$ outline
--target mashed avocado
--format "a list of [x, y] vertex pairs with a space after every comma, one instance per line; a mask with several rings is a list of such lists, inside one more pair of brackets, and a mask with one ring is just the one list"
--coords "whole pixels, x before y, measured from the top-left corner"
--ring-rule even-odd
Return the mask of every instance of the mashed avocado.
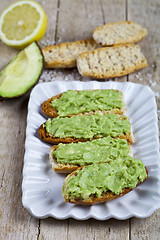
[[120, 116], [116, 114], [107, 114], [97, 113], [97, 114], [89, 116], [76, 116], [61, 118], [60, 117], [52, 119], [48, 119], [46, 123], [42, 126], [46, 127], [46, 131], [53, 137], [58, 137], [62, 138], [71, 137], [78, 138], [91, 139], [95, 136], [101, 137], [110, 136], [115, 137], [119, 136], [123, 134], [129, 134], [131, 130], [131, 125], [127, 117], [123, 116]]
[[124, 139], [118, 139], [120, 138], [115, 139], [109, 136], [91, 141], [74, 143], [67, 144], [59, 144], [58, 148], [57, 150], [53, 152], [53, 156], [55, 156], [56, 160], [58, 163], [67, 164], [73, 164], [81, 166], [100, 162], [104, 162], [112, 160], [116, 160], [119, 156], [125, 156], [129, 155], [130, 150], [128, 142]]
[[55, 108], [57, 111], [59, 116], [66, 116], [70, 114], [75, 114], [87, 112], [92, 111], [101, 110], [101, 111], [105, 110], [120, 109], [124, 107], [124, 104], [122, 98], [122, 92], [111, 89], [106, 89], [102, 90], [95, 90], [91, 91], [85, 90], [81, 91], [67, 90], [69, 91], [63, 93], [61, 97], [58, 99], [56, 99], [51, 102], [51, 106]]
[[121, 193], [123, 188], [131, 188], [131, 189], [135, 188], [138, 182], [143, 182], [147, 176], [145, 168], [141, 160], [129, 156], [125, 158], [120, 158], [116, 161], [112, 161], [108, 163], [94, 164], [88, 166], [81, 169], [77, 171], [78, 173], [76, 176], [74, 175], [67, 179], [66, 186], [63, 186], [63, 193], [66, 197], [66, 199], [72, 199], [72, 200], [76, 199], [87, 200], [93, 195], [96, 197], [100, 197], [103, 192], [111, 191], [115, 194]]

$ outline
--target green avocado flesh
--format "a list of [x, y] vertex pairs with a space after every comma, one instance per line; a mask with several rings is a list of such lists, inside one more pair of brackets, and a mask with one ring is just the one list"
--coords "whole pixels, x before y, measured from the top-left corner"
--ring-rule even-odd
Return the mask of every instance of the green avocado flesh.
[[75, 114], [98, 110], [102, 111], [105, 110], [120, 109], [124, 107], [124, 104], [122, 98], [122, 92], [111, 89], [103, 90], [95, 90], [91, 91], [85, 90], [81, 91], [67, 90], [69, 91], [63, 93], [61, 97], [58, 99], [56, 99], [51, 102], [51, 106], [55, 108], [57, 111], [59, 116], [66, 116], [70, 114]]
[[0, 72], [0, 96], [3, 97], [10, 98], [14, 97], [19, 96], [27, 92], [38, 80], [43, 68], [43, 57], [39, 48], [37, 44], [34, 42], [24, 49], [10, 61], [8, 65]]
[[59, 144], [57, 150], [53, 152], [53, 155], [58, 163], [66, 164], [70, 164], [82, 166], [95, 163], [102, 162], [107, 162], [112, 160], [116, 160], [119, 156], [123, 157], [129, 155], [130, 149], [128, 142], [124, 139], [113, 139], [112, 137], [108, 136], [108, 137], [97, 139], [92, 141], [73, 143], [67, 144]]
[[60, 117], [52, 119], [48, 119], [46, 123], [42, 126], [46, 127], [46, 131], [53, 137], [58, 137], [62, 138], [71, 137], [78, 138], [91, 139], [96, 136], [100, 138], [101, 137], [110, 136], [115, 137], [119, 136], [123, 134], [129, 134], [131, 131], [131, 125], [127, 117], [123, 116], [120, 116], [116, 114], [108, 114], [96, 113], [98, 114], [87, 116], [76, 116], [61, 118]]
[[93, 164], [76, 171], [77, 175], [73, 175], [66, 180], [67, 181], [62, 190], [64, 195], [66, 199], [70, 199], [74, 200], [76, 199], [80, 199], [83, 201], [89, 200], [88, 199], [93, 196], [95, 197], [99, 197], [104, 193], [110, 191], [115, 194], [120, 194], [124, 188], [131, 188], [131, 189], [135, 188], [139, 181], [142, 182], [147, 178], [146, 170], [141, 160], [129, 156], [125, 158], [120, 158], [115, 161], [110, 161], [109, 163]]

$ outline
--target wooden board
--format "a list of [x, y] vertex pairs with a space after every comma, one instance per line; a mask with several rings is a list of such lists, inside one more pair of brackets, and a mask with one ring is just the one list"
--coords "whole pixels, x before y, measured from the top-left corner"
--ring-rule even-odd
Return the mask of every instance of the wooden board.
[[[129, 75], [129, 81], [136, 82], [136, 83], [145, 84], [151, 87], [155, 94], [157, 102], [158, 112], [159, 118], [160, 116], [160, 83], [159, 79], [160, 75], [160, 68], [157, 66], [160, 66], [160, 52], [159, 48], [160, 42], [160, 22], [158, 16], [160, 16], [160, 1], [150, 1], [128, 0], [128, 19], [131, 20], [136, 21], [146, 27], [148, 31], [148, 36], [139, 43], [145, 56], [146, 56], [148, 63], [148, 67], [138, 72]], [[141, 219], [131, 218], [131, 239], [159, 239], [160, 227], [159, 221], [160, 217], [160, 210], [158, 210], [149, 218], [145, 219]]]
[[[27, 239], [47, 240], [54, 239], [67, 239], [71, 240], [76, 238], [77, 240], [86, 239], [112, 239], [116, 240], [123, 239], [129, 240], [144, 239], [152, 239], [159, 240], [160, 226], [159, 222], [160, 214], [160, 210], [156, 211], [152, 216], [146, 219], [139, 219], [133, 218], [129, 220], [121, 221], [112, 219], [105, 221], [99, 221], [92, 219], [84, 221], [78, 221], [71, 219], [61, 221], [50, 218], [42, 220], [37, 219], [31, 216], [26, 209], [22, 208], [21, 197], [22, 193], [21, 188], [23, 163], [27, 109], [29, 94], [17, 99], [0, 102], [0, 170], [0, 201], [1, 205], [0, 214], [0, 239]], [[39, 42], [41, 47], [48, 45], [65, 41], [72, 41], [80, 39], [85, 39], [90, 37], [94, 28], [108, 22], [128, 19], [133, 20], [145, 26], [148, 30], [148, 36], [139, 43], [149, 63], [149, 67], [128, 76], [117, 79], [119, 81], [130, 81], [138, 83], [146, 84], [152, 88], [155, 93], [157, 101], [159, 118], [160, 116], [160, 86], [159, 79], [160, 53], [159, 49], [160, 41], [160, 23], [159, 25], [160, 7], [159, 0], [115, 0], [111, 1], [107, 0], [39, 0], [48, 15], [48, 24], [47, 31], [43, 39]], [[81, 77], [75, 68], [74, 70], [56, 70], [44, 71], [41, 81], [56, 81], [63, 80], [68, 81], [73, 80], [90, 81], [90, 79]], [[0, 71], [18, 51], [12, 48], [8, 47], [0, 41], [0, 57], [1, 55]], [[15, 0], [2, 0], [0, 6], [0, 12]]]

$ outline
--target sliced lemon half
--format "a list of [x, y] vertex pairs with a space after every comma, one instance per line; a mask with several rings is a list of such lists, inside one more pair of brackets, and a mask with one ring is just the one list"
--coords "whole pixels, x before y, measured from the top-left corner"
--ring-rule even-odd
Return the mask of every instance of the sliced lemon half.
[[38, 41], [42, 38], [45, 33], [47, 25], [47, 17], [45, 12], [41, 6], [36, 2], [31, 0], [22, 0], [16, 2], [12, 4], [3, 11], [0, 17], [0, 37], [3, 42], [8, 45], [16, 48], [21, 49], [33, 42]]

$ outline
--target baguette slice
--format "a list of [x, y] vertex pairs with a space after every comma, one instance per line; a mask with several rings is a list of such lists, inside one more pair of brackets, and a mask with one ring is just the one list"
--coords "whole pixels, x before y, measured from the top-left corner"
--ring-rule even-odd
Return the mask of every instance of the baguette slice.
[[44, 56], [45, 62], [45, 67], [48, 68], [72, 68], [76, 67], [76, 59], [77, 57], [80, 53], [95, 49], [96, 48], [98, 48], [98, 46], [93, 39], [89, 39], [85, 40], [77, 41], [73, 42], [61, 43], [57, 45], [49, 46], [45, 47], [42, 51]]
[[[85, 198], [86, 194], [86, 190], [83, 191], [84, 188], [91, 189], [95, 188], [94, 187], [94, 183], [92, 181], [97, 174], [101, 174], [101, 170], [97, 170], [97, 169], [96, 165], [103, 164], [107, 165], [111, 163], [99, 163], [97, 164], [93, 164], [93, 165], [81, 167], [74, 171], [66, 177], [66, 178], [63, 185], [62, 192], [63, 197], [65, 202], [74, 204], [87, 205], [93, 205], [113, 200], [122, 196], [123, 196], [131, 191], [141, 183], [145, 181], [148, 177], [148, 172], [147, 170], [142, 163], [143, 167], [142, 165], [143, 178], [142, 177], [140, 173], [139, 176], [135, 176], [137, 177], [136, 186], [132, 187], [128, 187], [122, 188], [121, 192], [117, 194], [112, 191], [111, 191], [113, 182], [109, 180], [112, 178], [105, 180], [105, 187], [107, 182], [112, 182], [111, 186], [110, 184], [108, 185], [110, 190], [104, 191], [102, 192], [100, 196], [96, 195], [97, 191], [94, 192], [96, 193], [91, 193], [88, 198], [88, 194], [86, 199], [82, 197], [84, 196]], [[80, 185], [78, 184], [75, 185], [73, 181], [71, 185], [76, 186], [76, 187], [74, 191], [74, 195], [76, 190], [79, 196], [77, 197], [73, 196], [71, 191], [70, 190], [67, 194], [68, 188], [68, 181], [70, 181], [70, 179], [74, 181], [75, 177], [76, 179], [78, 175], [82, 173], [81, 172], [82, 170], [85, 177], [85, 172], [88, 180], [84, 181], [83, 180], [82, 174], [80, 177]], [[86, 171], [89, 167], [93, 166], [94, 165], [95, 170], [91, 174], [86, 173]], [[114, 173], [116, 177], [117, 175], [118, 171], [121, 176], [122, 172], [118, 170], [122, 167], [119, 164], [119, 169], [117, 169]], [[100, 189], [104, 185], [100, 184], [99, 179], [97, 179], [97, 183], [99, 183]], [[125, 168], [124, 169], [124, 173], [128, 167], [127, 164]], [[135, 161], [140, 161], [142, 160], [135, 159]], [[110, 172], [108, 171], [106, 167], [106, 171]], [[82, 186], [82, 181], [83, 183], [83, 188]], [[114, 184], [118, 184], [116, 183], [114, 182]], [[123, 160], [126, 161], [126, 159]]]
[[[39, 136], [43, 141], [54, 144], [65, 143], [70, 143], [83, 142], [88, 141], [99, 138], [109, 136], [116, 138], [126, 139], [131, 145], [134, 141], [132, 133], [131, 125], [128, 118], [122, 115], [112, 114], [104, 114], [100, 113], [95, 115], [87, 116], [73, 116], [69, 118], [68, 117], [64, 118], [60, 118], [48, 119], [46, 123], [42, 124], [38, 130]], [[46, 131], [46, 124], [50, 127], [52, 124], [52, 130]], [[66, 134], [62, 136], [59, 132], [63, 131], [63, 133], [67, 132], [67, 136]], [[117, 126], [119, 128], [118, 132], [114, 132]], [[101, 122], [103, 126], [98, 126]], [[96, 135], [94, 129], [97, 128]], [[51, 133], [53, 130], [54, 134]], [[68, 133], [69, 130], [69, 135]]]
[[[72, 108], [72, 112], [66, 115], [62, 114], [60, 116], [66, 116], [70, 117], [74, 115], [83, 115], [81, 114], [89, 115], [93, 114], [99, 111], [103, 111], [103, 113], [111, 113], [120, 114], [124, 114], [126, 110], [126, 107], [123, 101], [123, 96], [122, 94], [120, 99], [120, 95], [118, 98], [118, 94], [122, 92], [115, 90], [115, 98], [117, 94], [119, 105], [123, 105], [123, 106], [118, 108], [112, 107], [113, 108], [109, 110], [103, 110], [97, 107], [97, 109], [93, 111], [81, 112], [82, 104], [79, 107], [79, 112], [75, 113], [73, 107]], [[58, 111], [55, 107], [51, 106], [51, 102], [55, 100], [55, 99], [59, 99], [62, 97], [63, 93], [57, 94], [59, 95], [54, 96], [46, 101], [42, 103], [42, 110], [47, 116], [52, 117], [54, 118], [59, 116], [58, 112]], [[84, 102], [85, 106], [89, 107], [91, 100], [93, 103], [93, 100], [88, 98]], [[75, 103], [70, 100], [70, 97], [66, 98], [63, 104], [64, 106], [66, 101], [71, 101], [70, 104], [71, 105]], [[109, 89], [106, 91], [113, 91], [113, 89]], [[98, 91], [96, 90], [86, 90], [89, 91]], [[81, 93], [81, 91], [77, 91], [76, 89], [76, 92]], [[99, 90], [103, 92], [105, 90]], [[76, 105], [76, 111], [78, 107]], [[77, 95], [77, 99], [79, 99], [78, 97]], [[114, 100], [113, 98], [113, 102], [114, 104]], [[109, 95], [108, 98], [110, 97]], [[107, 109], [107, 107], [105, 108]], [[95, 102], [95, 99], [94, 100]], [[107, 106], [107, 103], [106, 104]]]
[[115, 22], [106, 24], [99, 27], [94, 30], [93, 35], [94, 40], [99, 44], [103, 46], [108, 46], [112, 45], [123, 44], [134, 43], [139, 41], [146, 36], [147, 32], [147, 30], [140, 25], [134, 22], [128, 21], [123, 21], [119, 22]]
[[79, 168], [79, 166], [74, 164], [75, 165], [71, 164], [64, 164], [58, 163], [56, 159], [53, 155], [53, 152], [57, 150], [59, 145], [54, 145], [50, 148], [49, 155], [49, 159], [53, 169], [54, 169], [55, 172], [60, 173], [70, 173], [74, 171], [78, 168]]
[[113, 78], [123, 76], [131, 73], [140, 69], [148, 66], [147, 62], [138, 45], [130, 44], [128, 45], [120, 45], [111, 47], [101, 48], [95, 50], [80, 54], [77, 59], [77, 66], [79, 73], [83, 76], [102, 79], [100, 78]]
[[[47, 132], [45, 127], [42, 125], [44, 124], [42, 124], [39, 129], [38, 132], [40, 139], [44, 141], [45, 142], [53, 144], [66, 143], [71, 143], [84, 142], [99, 138], [100, 137], [96, 136], [93, 138], [92, 139], [88, 138], [81, 138], [67, 137], [63, 138], [57, 137], [53, 137]], [[132, 133], [128, 134], [123, 134], [119, 136], [118, 137], [118, 138], [127, 140], [129, 144], [133, 144], [134, 143], [134, 139]]]
[[[106, 137], [108, 138], [103, 138], [87, 142], [72, 143], [55, 145], [50, 148], [49, 155], [49, 159], [52, 166], [55, 172], [60, 173], [70, 173], [72, 172], [81, 166], [85, 166], [96, 163], [101, 162], [117, 161], [115, 159], [119, 156], [123, 157], [131, 154], [131, 150], [130, 145], [127, 141], [119, 139], [120, 138], [114, 139], [110, 137]], [[61, 153], [61, 151], [57, 153], [58, 148], [63, 151]], [[61, 161], [65, 159], [64, 163]], [[63, 156], [63, 152], [64, 154], [66, 156]], [[74, 160], [77, 159], [77, 161]], [[100, 153], [102, 152], [103, 154]]]

